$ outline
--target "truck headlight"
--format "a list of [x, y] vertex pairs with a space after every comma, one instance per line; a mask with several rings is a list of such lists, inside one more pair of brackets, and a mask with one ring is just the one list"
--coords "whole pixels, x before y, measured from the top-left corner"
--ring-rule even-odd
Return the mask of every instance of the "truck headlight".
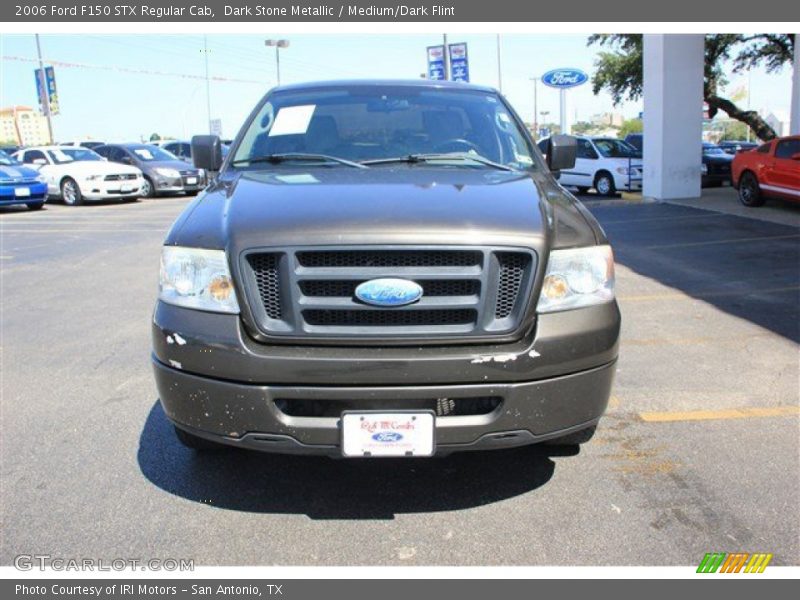
[[194, 309], [226, 313], [239, 313], [239, 308], [232, 280], [224, 251], [172, 246], [165, 246], [162, 251], [160, 272], [159, 299], [167, 303]]
[[180, 174], [178, 170], [170, 168], [156, 168], [155, 171], [163, 177], [170, 178], [179, 178]]
[[542, 313], [566, 310], [604, 303], [614, 299], [614, 268], [613, 253], [609, 245], [573, 249], [555, 250], [550, 253], [546, 273], [536, 311]]

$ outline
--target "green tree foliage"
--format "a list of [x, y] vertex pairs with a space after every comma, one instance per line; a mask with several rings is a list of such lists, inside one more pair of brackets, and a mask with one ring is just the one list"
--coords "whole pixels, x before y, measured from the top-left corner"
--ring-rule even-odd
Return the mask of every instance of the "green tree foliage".
[[643, 123], [641, 119], [626, 119], [620, 128], [619, 133], [619, 137], [623, 139], [629, 134], [634, 133], [641, 133], [643, 130]]
[[[749, 126], [760, 139], [767, 140], [774, 138], [776, 133], [755, 111], [741, 109], [731, 98], [724, 96], [724, 88], [727, 83], [722, 65], [730, 61], [736, 74], [762, 65], [770, 73], [778, 71], [786, 64], [792, 61], [796, 34], [712, 34], [705, 38], [704, 99], [709, 105], [709, 115], [712, 119], [721, 109], [732, 118]], [[589, 37], [587, 45], [598, 45], [601, 49], [595, 62], [596, 72], [592, 82], [594, 94], [604, 89], [610, 93], [615, 104], [641, 98], [643, 91], [643, 36], [639, 34], [597, 34]]]

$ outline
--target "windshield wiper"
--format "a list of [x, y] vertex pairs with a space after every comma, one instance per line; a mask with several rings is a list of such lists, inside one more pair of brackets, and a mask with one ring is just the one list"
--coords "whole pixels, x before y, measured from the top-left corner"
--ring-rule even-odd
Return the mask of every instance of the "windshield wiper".
[[324, 154], [310, 153], [276, 153], [244, 159], [233, 160], [231, 164], [235, 165], [247, 163], [274, 163], [274, 164], [291, 161], [333, 162], [355, 168], [368, 168], [363, 164], [338, 157]]
[[479, 154], [466, 153], [441, 153], [419, 154], [411, 154], [400, 157], [374, 159], [362, 161], [361, 164], [366, 165], [398, 163], [416, 163], [446, 160], [454, 160], [471, 161], [497, 169], [507, 171], [516, 171], [513, 167], [495, 162]]

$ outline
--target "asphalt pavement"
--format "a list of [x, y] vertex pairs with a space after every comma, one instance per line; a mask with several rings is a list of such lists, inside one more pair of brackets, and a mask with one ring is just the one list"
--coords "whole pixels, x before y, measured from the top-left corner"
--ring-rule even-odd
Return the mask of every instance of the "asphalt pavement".
[[[619, 298], [624, 320], [621, 353], [612, 403], [595, 439], [581, 449], [533, 447], [432, 459], [356, 461], [277, 456], [234, 450], [197, 456], [177, 443], [158, 403], [150, 365], [149, 321], [156, 292], [160, 245], [168, 227], [189, 200], [172, 198], [71, 208], [56, 203], [35, 214], [22, 209], [0, 209], [0, 332], [3, 358], [0, 415], [0, 564], [11, 564], [16, 555], [37, 553], [70, 558], [190, 558], [204, 565], [697, 565], [706, 552], [773, 552], [773, 564], [800, 564], [800, 424], [798, 408], [800, 377], [800, 227], [673, 204], [597, 200], [585, 198], [615, 244]], [[782, 206], [792, 221], [800, 207]]]

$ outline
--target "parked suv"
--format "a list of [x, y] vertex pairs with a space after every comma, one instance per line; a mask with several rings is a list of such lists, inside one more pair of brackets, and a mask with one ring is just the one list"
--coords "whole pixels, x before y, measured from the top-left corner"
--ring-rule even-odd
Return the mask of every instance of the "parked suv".
[[433, 81], [296, 84], [272, 89], [249, 116], [224, 163], [216, 136], [195, 136], [192, 151], [196, 166], [220, 175], [175, 221], [163, 245], [159, 295], [152, 322], [153, 362], [161, 403], [182, 442], [193, 449], [226, 445], [278, 452], [354, 457], [427, 456], [462, 450], [504, 448], [545, 441], [574, 444], [589, 440], [609, 400], [618, 349], [620, 315], [614, 293], [614, 263], [608, 240], [593, 216], [556, 182], [552, 172], [573, 168], [576, 150], [574, 137], [552, 136], [545, 162], [516, 113], [495, 89]]

